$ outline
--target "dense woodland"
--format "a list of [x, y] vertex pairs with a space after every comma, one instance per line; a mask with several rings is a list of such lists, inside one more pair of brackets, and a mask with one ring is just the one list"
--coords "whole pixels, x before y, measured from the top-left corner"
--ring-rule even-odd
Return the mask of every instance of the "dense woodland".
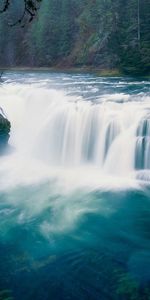
[[0, 67], [7, 67], [24, 66], [29, 67], [60, 67], [64, 68], [75, 67], [87, 67], [102, 70], [112, 70], [117, 69], [126, 74], [149, 74], [150, 68], [150, 1], [148, 0], [43, 0], [37, 16], [30, 22], [24, 20], [16, 25], [12, 26], [21, 16], [23, 9], [23, 3], [19, 0], [14, 0], [7, 11], [0, 15]]

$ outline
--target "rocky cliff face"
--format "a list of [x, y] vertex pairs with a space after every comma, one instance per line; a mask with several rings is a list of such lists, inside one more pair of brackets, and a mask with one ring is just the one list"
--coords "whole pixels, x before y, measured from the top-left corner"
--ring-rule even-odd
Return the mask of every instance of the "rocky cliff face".
[[6, 117], [2, 109], [0, 107], [0, 155], [3, 152], [8, 144], [9, 136], [10, 138], [10, 133], [11, 125], [9, 121]]

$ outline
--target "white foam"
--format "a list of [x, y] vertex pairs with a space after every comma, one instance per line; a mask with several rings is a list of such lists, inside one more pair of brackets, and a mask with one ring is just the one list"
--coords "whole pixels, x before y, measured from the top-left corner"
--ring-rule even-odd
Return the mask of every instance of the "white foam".
[[[134, 170], [136, 139], [136, 133], [140, 120], [145, 117], [150, 108], [149, 99], [148, 97], [143, 98], [141, 102], [129, 101], [131, 102], [118, 103], [119, 98], [129, 99], [129, 95], [119, 94], [102, 96], [107, 100], [102, 103], [95, 104], [90, 101], [85, 101], [80, 97], [66, 95], [63, 91], [59, 91], [41, 87], [39, 82], [39, 86], [13, 83], [4, 85], [4, 88], [0, 87], [0, 106], [2, 106], [12, 124], [12, 129], [10, 142], [15, 150], [15, 155], [10, 159], [12, 164], [14, 158], [14, 165], [13, 168], [18, 167], [18, 163], [16, 164], [15, 160], [19, 158], [19, 165], [23, 160], [23, 165], [30, 160], [30, 166], [34, 160], [33, 165], [45, 166], [50, 169], [60, 167], [65, 169], [70, 168], [76, 173], [77, 168], [83, 169], [91, 164], [93, 168], [97, 168], [101, 174], [104, 172], [108, 175], [122, 176], [128, 178]], [[18, 175], [23, 177], [23, 174]]]

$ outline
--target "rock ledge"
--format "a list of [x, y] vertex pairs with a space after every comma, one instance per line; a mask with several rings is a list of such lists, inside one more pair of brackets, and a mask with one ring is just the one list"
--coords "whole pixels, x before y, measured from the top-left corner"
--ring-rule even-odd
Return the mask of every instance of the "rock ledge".
[[6, 117], [1, 107], [0, 110], [0, 153], [5, 149], [8, 143], [8, 142], [10, 135], [11, 124], [7, 118]]

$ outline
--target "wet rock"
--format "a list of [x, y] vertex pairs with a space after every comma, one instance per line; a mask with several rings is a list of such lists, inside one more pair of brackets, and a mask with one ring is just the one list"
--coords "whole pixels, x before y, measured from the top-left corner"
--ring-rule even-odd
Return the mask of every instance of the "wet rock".
[[9, 121], [6, 117], [2, 109], [0, 107], [0, 154], [5, 150], [7, 145], [8, 145], [8, 139], [9, 141], [10, 133], [11, 125]]

